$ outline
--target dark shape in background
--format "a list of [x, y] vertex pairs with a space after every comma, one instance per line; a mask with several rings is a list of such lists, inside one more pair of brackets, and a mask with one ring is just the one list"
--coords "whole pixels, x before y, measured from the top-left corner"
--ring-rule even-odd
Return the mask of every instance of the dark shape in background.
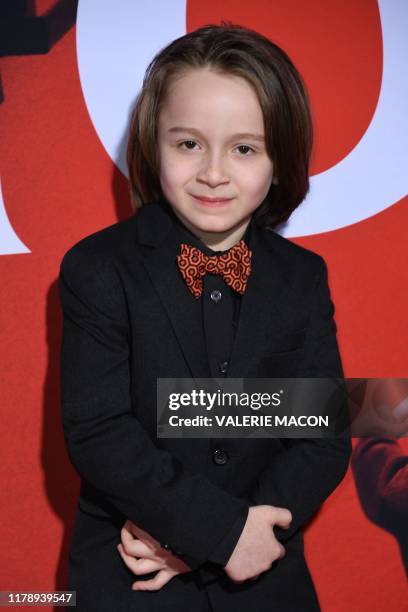
[[[0, 56], [21, 55], [47, 54], [50, 50], [76, 22], [78, 0], [56, 0], [53, 6], [42, 15], [36, 15], [36, 0], [3, 0], [0, 4]], [[0, 76], [0, 102], [3, 102], [5, 97]]]
[[394, 535], [398, 542], [405, 569], [408, 577], [408, 456], [399, 444], [397, 440], [385, 437], [375, 437], [359, 440], [354, 450], [351, 461], [351, 465], [361, 506], [368, 519], [383, 529]]

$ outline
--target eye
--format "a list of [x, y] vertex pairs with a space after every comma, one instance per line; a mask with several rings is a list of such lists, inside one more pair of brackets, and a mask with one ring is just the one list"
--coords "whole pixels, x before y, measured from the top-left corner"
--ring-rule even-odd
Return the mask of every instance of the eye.
[[251, 147], [248, 145], [238, 145], [236, 148], [240, 150], [241, 150], [242, 156], [248, 156], [248, 152], [255, 153], [255, 150]]
[[[186, 140], [180, 143], [179, 142], [179, 147], [185, 148], [188, 150], [194, 150], [194, 147], [197, 143], [195, 141], [191, 140]], [[185, 147], [183, 146], [184, 144], [185, 146]], [[190, 146], [191, 145], [193, 146]]]

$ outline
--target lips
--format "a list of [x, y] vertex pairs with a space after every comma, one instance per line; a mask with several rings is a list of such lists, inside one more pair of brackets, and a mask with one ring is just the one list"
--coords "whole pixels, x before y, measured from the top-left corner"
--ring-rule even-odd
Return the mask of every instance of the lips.
[[194, 195], [193, 197], [203, 203], [207, 205], [213, 205], [222, 204], [230, 201], [232, 198], [211, 197], [203, 196], [198, 196]]

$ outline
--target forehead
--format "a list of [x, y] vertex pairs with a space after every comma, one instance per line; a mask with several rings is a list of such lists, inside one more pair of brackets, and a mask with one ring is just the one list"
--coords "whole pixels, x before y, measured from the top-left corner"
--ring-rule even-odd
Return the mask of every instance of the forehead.
[[238, 125], [241, 131], [257, 128], [262, 130], [263, 120], [262, 110], [256, 94], [251, 84], [245, 79], [236, 75], [216, 72], [208, 68], [190, 70], [182, 75], [175, 78], [170, 82], [161, 108], [160, 121], [166, 125], [175, 122], [179, 125], [189, 125], [193, 122], [197, 122], [203, 127], [210, 127], [214, 121], [227, 127], [234, 124], [234, 130]]

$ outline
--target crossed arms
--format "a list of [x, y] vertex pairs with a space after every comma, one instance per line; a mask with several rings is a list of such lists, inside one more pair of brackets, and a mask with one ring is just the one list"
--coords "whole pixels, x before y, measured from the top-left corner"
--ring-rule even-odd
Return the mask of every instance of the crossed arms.
[[[306, 523], [345, 475], [351, 450], [350, 440], [346, 437], [333, 440], [286, 440], [287, 451], [276, 456], [273, 463], [260, 473], [247, 499], [235, 497], [213, 484], [203, 475], [191, 471], [169, 452], [156, 446], [131, 410], [129, 360], [129, 329], [124, 292], [112, 260], [76, 246], [63, 257], [60, 270], [59, 287], [64, 318], [61, 364], [62, 419], [69, 456], [78, 473], [94, 487], [131, 522], [159, 542], [167, 542], [173, 551], [183, 550], [183, 562], [193, 571], [208, 560], [239, 517], [249, 516], [249, 508], [266, 505], [289, 510], [289, 514], [278, 517], [281, 527], [276, 527], [275, 535], [282, 544]], [[335, 334], [333, 309], [328, 290], [326, 269], [323, 260], [316, 281], [304, 351], [305, 366], [301, 376], [342, 376]], [[247, 531], [252, 533], [254, 542], [252, 550], [256, 551], [256, 541], [262, 540], [262, 535], [251, 530], [249, 522]], [[251, 548], [251, 539], [244, 538], [244, 549]], [[263, 525], [274, 523], [268, 509], [268, 518]], [[279, 546], [274, 546], [274, 555], [283, 554]]]

